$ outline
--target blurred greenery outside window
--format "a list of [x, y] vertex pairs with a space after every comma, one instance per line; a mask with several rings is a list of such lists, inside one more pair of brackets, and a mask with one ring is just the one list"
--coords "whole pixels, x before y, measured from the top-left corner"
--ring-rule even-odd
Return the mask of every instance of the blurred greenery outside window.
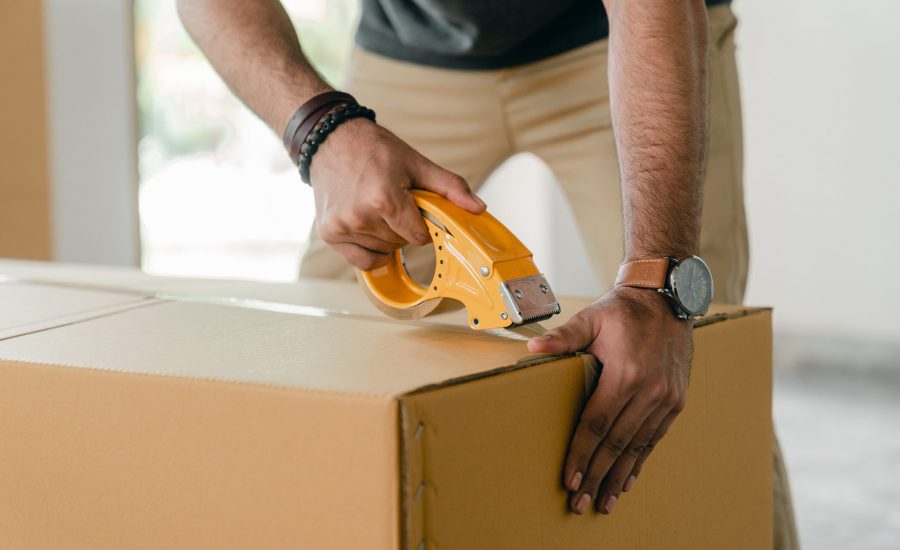
[[[151, 273], [170, 275], [247, 278], [288, 282], [296, 277], [299, 257], [314, 219], [313, 193], [302, 183], [282, 147], [280, 139], [230, 92], [186, 33], [178, 17], [174, 0], [135, 0], [135, 25], [139, 143], [140, 205], [143, 268]], [[295, 24], [305, 53], [319, 72], [333, 85], [340, 86], [351, 52], [358, 7], [355, 0], [285, 0], [285, 6]]]

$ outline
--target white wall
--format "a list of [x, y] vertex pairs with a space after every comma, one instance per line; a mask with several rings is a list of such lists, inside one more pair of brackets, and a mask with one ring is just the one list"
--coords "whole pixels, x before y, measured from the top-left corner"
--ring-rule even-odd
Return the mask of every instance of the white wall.
[[131, 0], [44, 0], [50, 142], [53, 235], [55, 259], [61, 261], [137, 265], [139, 256], [137, 205], [136, 120], [132, 7]]
[[746, 135], [746, 197], [751, 227], [752, 262], [748, 302], [775, 305], [777, 323], [782, 329], [900, 340], [900, 243], [900, 31], [900, 2], [889, 0], [850, 2], [812, 0], [736, 0], [734, 7], [741, 21], [738, 36]]
[[[747, 304], [774, 306], [776, 332], [823, 338], [900, 342], [900, 36], [900, 3], [893, 0], [846, 2], [814, 0], [735, 0], [733, 7], [740, 20], [737, 37], [745, 129], [745, 189], [750, 228], [751, 260]], [[495, 176], [497, 180], [513, 179], [541, 197], [523, 207], [537, 210], [527, 220], [548, 220], [542, 225], [523, 223], [516, 227], [516, 205], [500, 216], [529, 244], [559, 293], [593, 294], [599, 290], [585, 274], [589, 267], [560, 195], [552, 187], [552, 175], [524, 160], [516, 159]], [[487, 202], [496, 210], [505, 181], [498, 181], [486, 190], [498, 198]]]

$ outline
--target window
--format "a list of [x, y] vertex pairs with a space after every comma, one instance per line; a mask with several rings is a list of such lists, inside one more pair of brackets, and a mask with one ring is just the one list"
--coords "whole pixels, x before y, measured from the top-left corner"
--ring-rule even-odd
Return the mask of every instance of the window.
[[[298, 261], [314, 217], [313, 194], [300, 181], [277, 136], [234, 97], [187, 34], [178, 17], [174, 1], [136, 0], [135, 9], [137, 83], [140, 126], [139, 154], [142, 263], [145, 270], [157, 274], [287, 281], [296, 278]], [[338, 85], [351, 50], [357, 6], [352, 0], [290, 0], [283, 2], [298, 29], [305, 52], [322, 75]]]

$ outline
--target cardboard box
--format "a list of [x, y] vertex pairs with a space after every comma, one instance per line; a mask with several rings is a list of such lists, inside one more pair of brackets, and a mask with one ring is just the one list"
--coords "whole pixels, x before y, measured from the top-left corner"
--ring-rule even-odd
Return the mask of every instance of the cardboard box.
[[[200, 283], [183, 282], [192, 292], [179, 294], [173, 281], [162, 296], [152, 288], [163, 281], [135, 274], [130, 289], [103, 290], [104, 284], [123, 278], [119, 272], [66, 283], [66, 268], [39, 267], [56, 273], [39, 284], [24, 282], [23, 266], [0, 262], [0, 305], [0, 548], [641, 548], [772, 548], [770, 311], [721, 306], [696, 329], [693, 373], [687, 408], [650, 459], [633, 491], [624, 497], [612, 516], [568, 514], [560, 472], [570, 434], [597, 372], [583, 356], [528, 357], [523, 342], [469, 331], [458, 312], [419, 322], [399, 322], [374, 313], [355, 284], [315, 281], [286, 285]], [[563, 314], [573, 314], [588, 300], [566, 299]]]

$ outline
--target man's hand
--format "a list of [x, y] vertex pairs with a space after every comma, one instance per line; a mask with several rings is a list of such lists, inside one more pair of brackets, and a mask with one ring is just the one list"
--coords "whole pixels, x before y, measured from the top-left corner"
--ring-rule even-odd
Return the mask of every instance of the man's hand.
[[[341, 124], [320, 147], [312, 160], [311, 175], [317, 210], [317, 226], [321, 237], [358, 268], [368, 270], [385, 264], [391, 252], [407, 243], [424, 244], [430, 242], [426, 227], [409, 191], [413, 187], [434, 191], [474, 214], [484, 211], [485, 205], [472, 193], [463, 178], [440, 168], [415, 151], [387, 130], [364, 119], [355, 119]], [[178, 0], [178, 10], [186, 28], [219, 73], [239, 97], [280, 136], [295, 109], [311, 97], [331, 89], [310, 66], [301, 49], [292, 22], [278, 0]]]
[[[621, 172], [626, 260], [672, 256], [680, 258], [698, 253], [701, 222], [703, 178], [708, 137], [707, 70], [706, 54], [708, 39], [706, 8], [702, 0], [628, 2], [624, 0], [603, 0], [610, 23], [608, 70], [613, 127]], [[571, 491], [570, 508], [580, 515], [587, 511], [592, 501], [602, 513], [611, 513], [622, 490], [630, 490], [646, 458], [684, 406], [692, 351], [692, 321], [678, 321], [661, 295], [646, 289], [618, 287], [557, 329], [529, 342], [530, 352], [560, 353], [588, 350], [604, 364], [597, 388], [588, 402], [572, 438], [563, 474], [564, 485]]]
[[473, 193], [464, 179], [437, 166], [387, 130], [367, 120], [354, 119], [339, 126], [313, 157], [310, 176], [315, 195], [318, 231], [321, 238], [333, 247], [359, 269], [370, 270], [385, 264], [394, 250], [408, 243], [422, 245], [431, 243], [427, 228], [409, 190], [415, 187], [437, 193], [474, 214], [485, 211], [485, 203]]
[[559, 327], [529, 341], [528, 348], [531, 353], [567, 353], [585, 350], [593, 354], [603, 365], [598, 385], [586, 406], [572, 438], [563, 473], [564, 484], [570, 492], [570, 507], [576, 514], [584, 514], [593, 502], [601, 513], [611, 513], [621, 492], [630, 490], [646, 458], [684, 407], [692, 354], [692, 322], [676, 319], [664, 297], [652, 290], [618, 287]]

